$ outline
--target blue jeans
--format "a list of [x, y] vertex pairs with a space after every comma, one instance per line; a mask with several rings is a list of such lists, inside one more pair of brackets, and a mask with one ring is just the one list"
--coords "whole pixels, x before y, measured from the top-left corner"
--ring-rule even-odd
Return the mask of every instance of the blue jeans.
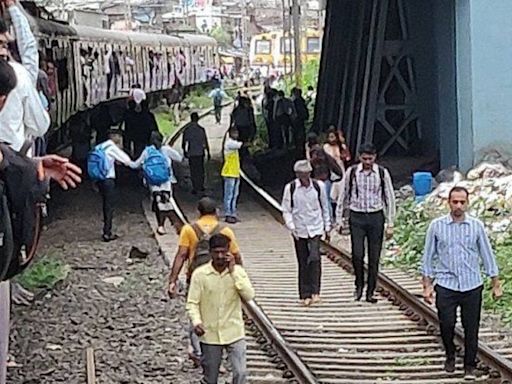
[[240, 178], [228, 177], [224, 177], [224, 212], [226, 216], [236, 217], [236, 210], [237, 212], [236, 206], [239, 193]]
[[231, 344], [225, 345], [213, 345], [201, 343], [202, 357], [203, 377], [201, 384], [218, 384], [219, 369], [222, 359], [223, 350], [226, 349], [231, 363], [233, 376], [232, 383], [235, 384], [243, 384], [247, 383], [246, 350], [246, 343], [244, 339], [242, 339]]

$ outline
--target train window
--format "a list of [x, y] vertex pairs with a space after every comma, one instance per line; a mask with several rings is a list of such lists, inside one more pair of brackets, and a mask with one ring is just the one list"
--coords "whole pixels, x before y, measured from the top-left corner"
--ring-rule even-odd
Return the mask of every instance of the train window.
[[280, 40], [280, 53], [291, 53], [293, 48], [293, 46], [292, 41], [290, 37], [281, 37]]
[[307, 40], [307, 52], [310, 53], [319, 53], [321, 49], [320, 44], [320, 38], [318, 37], [308, 37]]
[[267, 40], [257, 40], [255, 46], [255, 53], [258, 54], [270, 54], [271, 52], [271, 41]]

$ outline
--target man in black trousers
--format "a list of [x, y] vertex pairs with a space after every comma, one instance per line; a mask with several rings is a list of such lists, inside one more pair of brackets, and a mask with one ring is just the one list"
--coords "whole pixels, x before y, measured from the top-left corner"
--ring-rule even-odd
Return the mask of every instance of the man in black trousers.
[[391, 239], [393, 232], [393, 222], [396, 210], [394, 191], [391, 178], [387, 169], [376, 164], [377, 150], [373, 144], [363, 144], [359, 149], [359, 157], [360, 163], [355, 165], [348, 169], [342, 182], [343, 187], [338, 197], [336, 217], [341, 230], [343, 226], [343, 215], [347, 207], [349, 211], [349, 223], [351, 235], [352, 253], [352, 258], [355, 274], [355, 301], [361, 300], [364, 286], [364, 269], [365, 241], [367, 241], [368, 259], [368, 278], [366, 294], [366, 301], [375, 304], [378, 300], [374, 297], [384, 234], [386, 231], [386, 237]]
[[192, 184], [192, 194], [196, 194], [205, 190], [204, 186], [205, 174], [204, 162], [205, 152], [206, 151], [209, 161], [211, 157], [209, 146], [205, 130], [199, 123], [199, 115], [195, 112], [191, 114], [191, 122], [187, 124], [186, 128], [184, 129], [182, 145], [184, 156], [189, 159], [190, 172]]

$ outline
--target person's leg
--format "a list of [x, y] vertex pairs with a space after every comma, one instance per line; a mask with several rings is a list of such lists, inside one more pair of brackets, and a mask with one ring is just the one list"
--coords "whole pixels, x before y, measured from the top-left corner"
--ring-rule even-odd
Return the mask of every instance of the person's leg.
[[456, 321], [456, 309], [459, 304], [458, 295], [460, 293], [438, 286], [435, 287], [436, 295], [436, 304], [440, 326], [440, 332], [446, 354], [446, 359], [454, 361], [455, 357], [454, 332]]
[[354, 269], [356, 293], [356, 298], [358, 301], [361, 297], [364, 284], [364, 243], [366, 235], [366, 231], [364, 225], [364, 221], [362, 214], [350, 212], [350, 231], [352, 250], [352, 261]]
[[204, 191], [205, 189], [205, 185], [204, 187], [205, 181], [205, 171], [204, 156], [201, 156], [198, 165], [198, 175], [199, 191]]
[[114, 212], [115, 202], [115, 179], [108, 179], [103, 182], [104, 188], [104, 235], [108, 236], [112, 236], [112, 225]]
[[240, 178], [234, 178], [234, 184], [232, 197], [231, 202], [231, 208], [232, 216], [237, 217], [237, 199], [238, 201], [240, 182]]
[[311, 292], [308, 292], [306, 277], [308, 249], [307, 246], [307, 239], [294, 239], [295, 248], [298, 264], [298, 280], [299, 296], [301, 300], [311, 298]]
[[221, 364], [223, 348], [223, 346], [219, 345], [212, 345], [201, 343], [201, 352], [202, 350], [201, 362], [203, 370], [203, 378], [202, 383], [207, 384], [217, 384], [218, 382], [219, 369]]
[[10, 285], [9, 281], [0, 282], [0, 384], [6, 384], [8, 351], [9, 339], [10, 315]]
[[225, 177], [224, 180], [224, 213], [226, 217], [226, 218], [231, 217], [232, 217], [234, 213], [232, 211], [232, 202], [234, 190], [234, 181], [235, 179], [231, 177]]
[[308, 246], [310, 255], [314, 254], [318, 260], [316, 261], [309, 262], [308, 267], [310, 279], [310, 287], [312, 295], [316, 296], [320, 296], [321, 280], [321, 267], [320, 244], [320, 236], [313, 237], [315, 238], [308, 239]]
[[246, 343], [244, 339], [238, 341], [227, 346], [228, 355], [232, 368], [232, 373], [233, 377], [232, 384], [245, 384], [247, 381], [246, 353]]
[[367, 298], [372, 298], [375, 290], [379, 268], [380, 257], [382, 249], [384, 229], [384, 217], [383, 213], [369, 215], [367, 224], [368, 228], [368, 279]]
[[464, 329], [465, 339], [465, 344], [464, 369], [474, 369], [476, 366], [476, 358], [478, 347], [478, 339], [482, 299], [482, 291], [483, 287], [482, 286], [468, 292], [464, 292], [462, 295], [461, 306], [461, 312], [462, 324]]
[[200, 179], [199, 175], [200, 171], [200, 166], [199, 164], [202, 158], [194, 156], [189, 158], [190, 175], [192, 184], [192, 189], [196, 192], [200, 190]]

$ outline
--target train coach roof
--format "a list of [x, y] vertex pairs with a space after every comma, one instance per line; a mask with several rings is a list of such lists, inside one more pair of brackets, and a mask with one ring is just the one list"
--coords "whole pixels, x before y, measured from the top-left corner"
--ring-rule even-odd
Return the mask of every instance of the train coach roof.
[[50, 36], [76, 36], [77, 34], [76, 30], [72, 26], [62, 23], [54, 21], [50, 21], [45, 19], [39, 18], [35, 18], [27, 14], [29, 21], [29, 23], [33, 29], [39, 33], [44, 34]]
[[75, 25], [74, 28], [76, 29], [77, 33], [80, 38], [89, 39], [97, 41], [109, 42], [124, 43], [129, 44], [130, 40], [127, 33], [118, 31], [101, 29], [80, 25]]
[[203, 35], [190, 34], [186, 34], [184, 32], [183, 34], [179, 34], [179, 37], [183, 38], [186, 42], [192, 46], [201, 46], [206, 45], [213, 46], [217, 45], [217, 43], [215, 39], [211, 37]]
[[181, 46], [181, 41], [179, 38], [162, 34], [143, 33], [137, 32], [125, 32], [126, 36], [130, 39], [131, 42], [135, 44], [157, 46]]

